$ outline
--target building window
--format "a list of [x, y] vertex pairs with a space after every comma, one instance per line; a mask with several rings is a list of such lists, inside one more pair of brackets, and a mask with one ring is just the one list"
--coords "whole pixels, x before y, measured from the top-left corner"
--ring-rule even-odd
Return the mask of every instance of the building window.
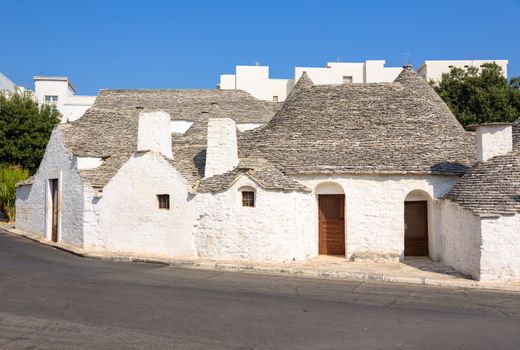
[[54, 95], [45, 95], [45, 102], [50, 102], [54, 103], [58, 102], [58, 96]]
[[170, 209], [170, 198], [169, 194], [159, 194], [158, 196], [157, 194], [159, 209], [163, 209], [168, 210]]
[[278, 102], [278, 96], [273, 96], [273, 102]]
[[353, 82], [353, 77], [351, 76], [343, 76], [343, 84], [349, 84]]
[[253, 191], [242, 191], [242, 206], [245, 207], [255, 207], [255, 192]]

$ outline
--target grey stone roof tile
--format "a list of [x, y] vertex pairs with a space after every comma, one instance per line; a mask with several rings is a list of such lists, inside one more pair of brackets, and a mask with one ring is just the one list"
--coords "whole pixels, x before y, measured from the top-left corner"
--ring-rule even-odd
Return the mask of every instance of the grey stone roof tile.
[[172, 120], [188, 120], [194, 123], [185, 134], [172, 134], [172, 151], [174, 159], [171, 163], [190, 181], [194, 182], [203, 175], [204, 171], [207, 130], [207, 122], [209, 118], [219, 118], [230, 117], [237, 122], [266, 123], [281, 105], [258, 100], [243, 91], [227, 90], [105, 90], [100, 93], [93, 106], [79, 119], [71, 123], [59, 125], [60, 132], [68, 149], [72, 154], [82, 157], [101, 157], [104, 161], [99, 168], [80, 171], [85, 181], [98, 189], [103, 188], [117, 172], [120, 168], [137, 150], [138, 121], [140, 112], [163, 110], [169, 113]]
[[249, 158], [250, 159], [241, 159], [238, 167], [230, 171], [220, 175], [216, 175], [202, 180], [199, 185], [198, 192], [219, 192], [224, 191], [233, 185], [240, 176], [245, 175], [249, 176], [263, 188], [269, 190], [275, 190], [289, 192], [295, 191], [298, 192], [311, 192], [311, 190], [304, 185], [286, 176], [274, 166], [265, 160]]
[[479, 216], [489, 216], [509, 214], [510, 215], [520, 213], [520, 151], [516, 150], [505, 155], [494, 157], [485, 162], [479, 162], [468, 171], [444, 197], [459, 204], [464, 208]]

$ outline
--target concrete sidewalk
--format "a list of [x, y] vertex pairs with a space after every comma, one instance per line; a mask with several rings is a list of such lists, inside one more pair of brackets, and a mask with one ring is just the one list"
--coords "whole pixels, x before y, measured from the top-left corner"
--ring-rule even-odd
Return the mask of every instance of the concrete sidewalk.
[[102, 252], [88, 251], [62, 243], [56, 243], [35, 235], [16, 229], [10, 224], [0, 223], [0, 228], [13, 234], [23, 236], [35, 241], [84, 257], [116, 261], [128, 261], [158, 263], [169, 265], [174, 267], [255, 273], [283, 274], [296, 276], [371, 281], [432, 286], [511, 291], [520, 292], [520, 281], [502, 282], [489, 282], [475, 281], [438, 262], [434, 262], [428, 258], [406, 258], [404, 262], [397, 263], [387, 262], [380, 263], [364, 262], [352, 262], [341, 257], [327, 256], [321, 256], [304, 261], [277, 263], [272, 263], [248, 261], [229, 261], [189, 258], [178, 258], [150, 256], [139, 256], [124, 254], [109, 254]]

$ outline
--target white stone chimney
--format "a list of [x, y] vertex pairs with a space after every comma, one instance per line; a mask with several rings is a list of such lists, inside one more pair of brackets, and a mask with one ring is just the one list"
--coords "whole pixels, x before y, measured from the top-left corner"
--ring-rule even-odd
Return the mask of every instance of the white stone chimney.
[[237, 144], [236, 125], [232, 119], [226, 118], [210, 118], [208, 122], [207, 139], [207, 150], [205, 168], [205, 178], [215, 175], [222, 174], [235, 168], [239, 163]]
[[486, 161], [493, 157], [506, 154], [513, 150], [512, 128], [511, 124], [505, 123], [491, 123], [489, 124], [481, 124], [476, 127], [477, 147], [477, 159], [479, 162]]
[[169, 158], [173, 158], [172, 152], [171, 123], [169, 114], [162, 111], [155, 112], [141, 112], [139, 115], [138, 138], [138, 151], [153, 151], [162, 153], [165, 156]]

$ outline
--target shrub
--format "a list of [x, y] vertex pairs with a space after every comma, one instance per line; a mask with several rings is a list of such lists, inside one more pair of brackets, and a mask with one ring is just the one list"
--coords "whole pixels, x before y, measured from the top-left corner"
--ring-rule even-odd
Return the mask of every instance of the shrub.
[[29, 174], [29, 171], [18, 166], [8, 165], [0, 165], [0, 208], [4, 217], [10, 221], [15, 221], [15, 207], [16, 191], [15, 187], [16, 183], [20, 182], [28, 178]]

